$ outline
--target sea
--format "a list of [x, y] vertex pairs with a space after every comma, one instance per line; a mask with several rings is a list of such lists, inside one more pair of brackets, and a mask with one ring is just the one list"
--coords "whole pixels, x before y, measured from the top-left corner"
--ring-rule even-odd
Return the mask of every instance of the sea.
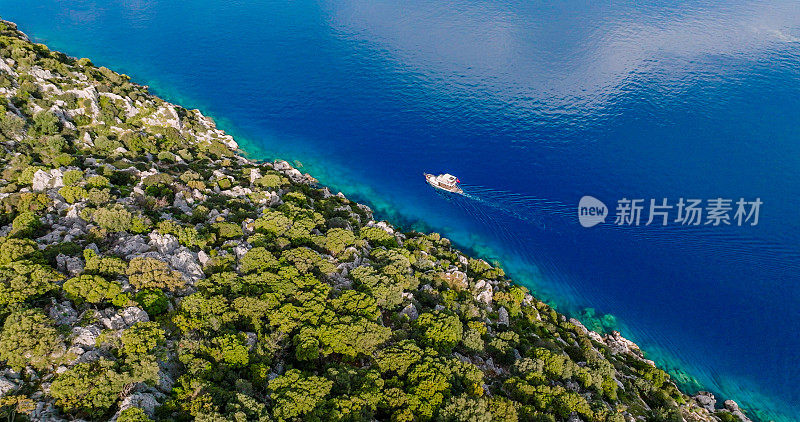
[[[199, 108], [233, 136], [250, 158], [286, 160], [334, 190], [371, 206], [377, 216], [409, 230], [438, 231], [466, 251], [503, 266], [509, 276], [558, 309], [599, 331], [617, 330], [635, 342], [689, 392], [709, 389], [720, 399], [735, 399], [754, 420], [800, 421], [800, 79], [800, 4], [796, 1], [657, 1], [407, 0], [179, 1], [157, 0], [0, 0], [0, 17], [13, 21], [36, 42], [129, 75], [159, 96], [189, 108]], [[459, 178], [466, 195], [444, 194], [425, 184], [423, 173], [451, 173]], [[579, 202], [588, 196], [601, 216], [592, 228], [581, 225]]]

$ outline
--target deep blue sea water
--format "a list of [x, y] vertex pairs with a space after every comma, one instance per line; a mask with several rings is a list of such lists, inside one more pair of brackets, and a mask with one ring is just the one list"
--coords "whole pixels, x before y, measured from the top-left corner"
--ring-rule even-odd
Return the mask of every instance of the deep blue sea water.
[[[621, 330], [689, 389], [704, 388], [737, 401], [760, 419], [800, 420], [800, 222], [800, 4], [793, 1], [608, 2], [456, 1], [214, 1], [120, 0], [114, 1], [0, 0], [0, 17], [14, 21], [36, 41], [128, 74], [164, 98], [212, 115], [255, 158], [286, 158], [333, 188], [372, 205], [378, 216], [411, 228], [440, 231], [463, 247], [502, 264], [519, 283], [592, 327]], [[583, 195], [596, 196], [613, 209], [620, 198], [743, 198], [763, 200], [757, 227], [613, 226], [612, 219], [589, 230], [578, 225], [576, 205]], [[431, 190], [420, 177], [423, 171], [457, 174], [470, 197], [446, 197]]]

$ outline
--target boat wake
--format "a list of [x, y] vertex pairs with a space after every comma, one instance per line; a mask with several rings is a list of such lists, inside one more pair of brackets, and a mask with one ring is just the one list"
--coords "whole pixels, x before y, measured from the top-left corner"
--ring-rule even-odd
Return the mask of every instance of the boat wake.
[[[497, 239], [505, 244], [506, 250], [516, 250], [520, 256], [526, 256], [530, 248], [530, 228], [540, 232], [546, 231], [552, 235], [574, 236], [574, 231], [570, 230], [570, 225], [574, 226], [574, 208], [557, 201], [476, 185], [459, 184], [464, 193], [456, 194], [437, 190], [437, 194], [454, 205], [488, 231], [492, 232]], [[520, 225], [525, 225], [526, 229], [521, 229]]]
[[504, 215], [533, 225], [542, 230], [559, 230], [566, 227], [570, 222], [569, 217], [574, 214], [574, 207], [569, 207], [563, 203], [543, 198], [490, 188], [477, 185], [460, 184], [464, 192], [461, 196], [477, 205], [485, 206]]

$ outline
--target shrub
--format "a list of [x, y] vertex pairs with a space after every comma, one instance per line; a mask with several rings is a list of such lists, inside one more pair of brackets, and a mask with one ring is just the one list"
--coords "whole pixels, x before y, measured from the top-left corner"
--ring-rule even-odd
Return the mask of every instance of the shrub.
[[86, 180], [86, 186], [92, 188], [90, 187], [97, 188], [104, 188], [110, 186], [110, 182], [108, 178], [98, 175], [96, 175], [91, 177]]
[[49, 367], [58, 362], [65, 352], [65, 348], [62, 337], [53, 325], [53, 321], [39, 310], [27, 310], [13, 313], [7, 317], [0, 336], [0, 359], [5, 360], [7, 365], [17, 370], [30, 366], [38, 370], [42, 370]]
[[133, 216], [130, 212], [123, 208], [116, 207], [114, 208], [98, 208], [92, 215], [92, 220], [102, 228], [112, 232], [118, 232], [127, 231], [131, 229], [133, 221]]
[[182, 288], [185, 283], [184, 279], [179, 272], [170, 270], [165, 262], [149, 257], [136, 257], [130, 261], [127, 272], [131, 285], [137, 289], [161, 289], [176, 290]]
[[169, 301], [166, 295], [160, 289], [143, 289], [137, 293], [134, 300], [151, 316], [159, 315], [165, 312], [169, 306]]
[[114, 257], [99, 256], [91, 249], [87, 249], [83, 251], [85, 262], [84, 271], [89, 274], [96, 274], [109, 277], [114, 277], [125, 274], [128, 265], [124, 260]]
[[65, 186], [70, 186], [74, 185], [80, 181], [83, 177], [83, 172], [79, 170], [69, 170], [63, 173], [62, 180]]
[[143, 409], [136, 407], [131, 407], [122, 411], [119, 416], [116, 420], [118, 422], [151, 422], [152, 420], [146, 414]]
[[220, 189], [225, 190], [229, 189], [232, 187], [232, 183], [230, 179], [226, 177], [224, 177], [217, 180], [217, 183]]
[[33, 116], [32, 128], [39, 135], [52, 135], [57, 134], [60, 130], [61, 123], [56, 115], [49, 111], [41, 111]]
[[256, 247], [251, 249], [240, 259], [239, 266], [240, 272], [244, 274], [277, 269], [279, 265], [278, 261], [265, 247]]
[[94, 304], [98, 304], [113, 299], [121, 293], [122, 289], [120, 283], [113, 281], [109, 281], [98, 275], [83, 274], [70, 279], [64, 283], [63, 288], [71, 300], [82, 300]]
[[98, 136], [94, 141], [94, 149], [98, 154], [105, 155], [109, 155], [114, 154], [117, 149], [124, 146], [118, 141], [114, 139], [110, 138], [106, 136]]
[[10, 234], [11, 236], [20, 237], [32, 237], [42, 224], [39, 219], [33, 212], [27, 211], [19, 214], [12, 222], [12, 230]]
[[256, 180], [255, 184], [263, 187], [267, 189], [276, 189], [281, 186], [282, 180], [280, 176], [273, 174], [267, 174]]
[[103, 358], [90, 363], [81, 363], [56, 376], [50, 387], [51, 395], [65, 412], [88, 416], [95, 419], [100, 419], [119, 398], [120, 394], [125, 386], [133, 383], [153, 381], [157, 379], [158, 367], [154, 360], [147, 359], [133, 363], [128, 371], [121, 371], [116, 362]]
[[337, 255], [344, 251], [348, 246], [353, 245], [356, 239], [354, 234], [349, 230], [342, 228], [332, 228], [326, 233], [325, 244], [326, 249], [334, 255]]
[[176, 162], [176, 155], [168, 151], [162, 151], [157, 154], [158, 161]]
[[121, 352], [127, 355], [141, 355], [149, 353], [159, 345], [163, 344], [165, 341], [164, 331], [160, 328], [157, 322], [147, 321], [149, 322], [138, 322], [128, 329], [124, 331], [121, 336], [121, 344], [122, 342]]
[[397, 243], [393, 235], [384, 230], [379, 227], [363, 227], [360, 233], [362, 238], [367, 240], [375, 246], [396, 247]]
[[9, 264], [4, 268], [0, 268], [0, 305], [8, 305], [16, 303], [21, 303], [46, 293], [56, 288], [55, 282], [63, 278], [59, 273], [55, 272], [52, 268], [39, 264], [26, 261], [20, 261]]
[[39, 166], [26, 166], [23, 170], [18, 177], [17, 182], [23, 185], [28, 185], [32, 183], [34, 175], [38, 170], [48, 170], [43, 167]]
[[67, 185], [59, 189], [58, 193], [64, 198], [66, 202], [71, 203], [76, 203], [81, 201], [86, 197], [88, 193], [83, 187], [71, 185]]
[[101, 205], [106, 203], [111, 200], [111, 196], [110, 189], [106, 188], [106, 189], [91, 188], [87, 193], [86, 197], [91, 204], [96, 205]]
[[146, 187], [162, 185], [164, 186], [168, 186], [173, 183], [173, 178], [169, 174], [163, 173], [157, 173], [152, 175], [146, 176], [142, 181], [143, 185]]
[[215, 223], [214, 227], [219, 235], [220, 238], [224, 239], [237, 238], [243, 236], [243, 232], [241, 227], [237, 224], [231, 223], [221, 222], [223, 223]]

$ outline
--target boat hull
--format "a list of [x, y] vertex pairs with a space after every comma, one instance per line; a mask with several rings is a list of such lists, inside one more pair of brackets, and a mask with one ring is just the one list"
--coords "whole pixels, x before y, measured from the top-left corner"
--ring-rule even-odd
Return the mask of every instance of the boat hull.
[[463, 194], [463, 190], [457, 186], [446, 186], [436, 182], [436, 176], [432, 175], [433, 174], [424, 173], [424, 175], [428, 184], [437, 189], [447, 192], [459, 194]]

